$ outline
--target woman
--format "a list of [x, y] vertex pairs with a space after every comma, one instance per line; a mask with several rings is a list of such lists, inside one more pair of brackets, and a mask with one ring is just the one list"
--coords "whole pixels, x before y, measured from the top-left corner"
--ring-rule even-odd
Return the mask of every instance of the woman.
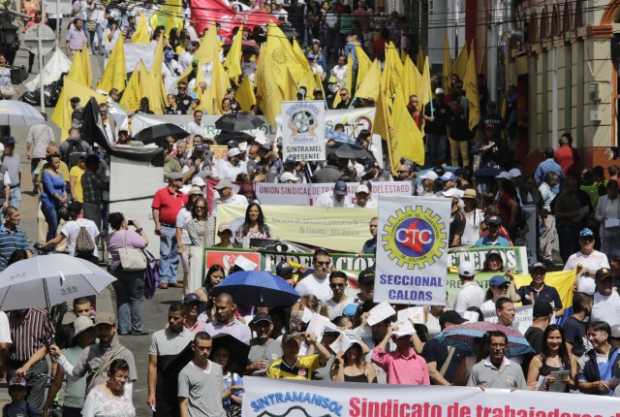
[[600, 223], [599, 230], [599, 235], [601, 238], [601, 251], [608, 254], [613, 249], [620, 246], [620, 200], [618, 190], [618, 183], [615, 181], [609, 181], [606, 186], [607, 194], [599, 198], [596, 208], [595, 218]]
[[466, 222], [464, 214], [460, 206], [460, 202], [459, 198], [452, 198], [451, 209], [451, 220], [449, 230], [449, 247], [457, 247], [461, 246], [462, 239], [464, 232]]
[[87, 395], [82, 412], [82, 417], [132, 417], [137, 416], [132, 401], [130, 389], [125, 389], [129, 376], [129, 367], [126, 361], [122, 359], [115, 359], [110, 365], [108, 372], [108, 381], [104, 384], [97, 385]]
[[67, 205], [67, 197], [65, 180], [60, 171], [61, 160], [59, 154], [53, 154], [47, 158], [47, 163], [43, 171], [42, 176], [43, 191], [40, 196], [41, 208], [48, 226], [48, 229], [46, 241], [50, 241], [56, 236], [59, 219], [60, 208]]
[[482, 222], [483, 224], [484, 216], [483, 211], [477, 207], [477, 194], [476, 190], [472, 188], [469, 188], [464, 191], [463, 199], [464, 205], [463, 212], [465, 219], [465, 226], [461, 242], [462, 246], [470, 246], [475, 244], [480, 237], [480, 229]]
[[588, 327], [587, 336], [593, 348], [586, 353], [587, 361], [583, 367], [579, 378], [578, 385], [579, 390], [585, 393], [600, 395], [612, 395], [618, 383], [616, 376], [619, 370], [620, 349], [610, 344], [611, 329], [608, 323], [600, 321], [590, 322]]
[[360, 341], [356, 340], [347, 340], [348, 348], [345, 344], [344, 352], [339, 353], [332, 369], [332, 380], [339, 382], [352, 382], [375, 383], [377, 382], [376, 372], [373, 366], [364, 359], [369, 350], [367, 346]]
[[244, 222], [238, 230], [235, 236], [235, 241], [245, 248], [250, 247], [250, 239], [256, 238], [257, 239], [267, 239], [271, 238], [269, 227], [265, 224], [264, 217], [261, 206], [256, 203], [252, 203], [247, 206]]
[[[117, 298], [118, 320], [118, 334], [123, 335], [146, 335], [143, 329], [143, 310], [145, 279], [144, 271], [124, 271], [121, 265], [119, 251], [122, 248], [126, 247], [130, 248], [143, 249], [148, 245], [148, 241], [141, 227], [133, 221], [127, 222], [121, 212], [114, 212], [109, 215], [108, 221], [113, 230], [108, 242], [108, 248], [112, 257], [112, 262], [110, 266], [110, 271], [118, 279], [114, 284]], [[128, 225], [133, 225], [135, 230], [129, 230]]]
[[506, 278], [509, 282], [509, 286], [506, 297], [510, 298], [514, 302], [520, 302], [521, 298], [518, 293], [514, 281], [514, 274], [510, 271], [504, 271], [504, 265], [503, 260], [500, 253], [495, 251], [491, 251], [487, 253], [483, 266], [483, 272], [504, 273]]
[[[547, 327], [543, 334], [543, 346], [541, 354], [534, 356], [530, 362], [527, 375], [528, 379], [528, 385], [532, 390], [555, 391], [552, 384], [562, 384], [562, 392], [569, 392], [570, 388], [574, 385], [578, 367], [576, 358], [567, 352], [564, 330], [558, 325], [552, 324]], [[560, 372], [562, 376], [561, 380], [556, 379], [557, 373], [554, 377], [555, 372]], [[541, 383], [538, 381], [543, 377]]]
[[[189, 197], [187, 202], [183, 208], [178, 213], [176, 219], [176, 237], [178, 244], [178, 252], [181, 258], [183, 270], [183, 278], [186, 288], [186, 293], [192, 292], [193, 288], [189, 285], [188, 278], [190, 274], [190, 265], [189, 261], [190, 255], [190, 248], [193, 244], [188, 232], [188, 226], [193, 217], [194, 207], [196, 201], [203, 196], [203, 191], [198, 186], [192, 186], [189, 192]], [[202, 211], [206, 219], [206, 203], [202, 203], [203, 208]]]
[[4, 55], [0, 55], [0, 94], [1, 98], [6, 99], [11, 99], [15, 94], [15, 90], [12, 84], [11, 77], [11, 70]]
[[495, 275], [490, 279], [489, 284], [489, 288], [486, 295], [484, 303], [480, 306], [480, 310], [482, 311], [484, 318], [492, 317], [496, 315], [495, 303], [498, 299], [503, 297], [507, 297], [509, 285], [510, 285], [509, 281], [502, 275]]
[[241, 376], [237, 373], [230, 370], [230, 365], [231, 353], [227, 347], [220, 345], [215, 348], [211, 355], [212, 360], [217, 363], [222, 367], [222, 371], [224, 383], [224, 391], [222, 394], [223, 406], [226, 411], [227, 417], [241, 417], [241, 404], [243, 392], [243, 381]]
[[220, 283], [224, 279], [225, 275], [225, 270], [223, 266], [218, 264], [213, 264], [208, 270], [202, 283], [202, 287], [196, 290], [196, 292], [199, 296], [203, 302], [209, 302], [209, 295], [212, 289]]

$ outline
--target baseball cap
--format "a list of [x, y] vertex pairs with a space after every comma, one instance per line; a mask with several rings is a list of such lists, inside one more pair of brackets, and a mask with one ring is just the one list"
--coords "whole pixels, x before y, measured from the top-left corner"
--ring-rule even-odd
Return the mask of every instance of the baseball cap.
[[580, 238], [593, 238], [594, 236], [594, 235], [593, 231], [589, 228], [588, 229], [587, 227], [580, 230], [579, 235]]
[[534, 303], [533, 310], [533, 318], [546, 317], [550, 316], [553, 314], [553, 310], [551, 306], [548, 302], [538, 301]]
[[5, 137], [3, 142], [4, 142], [5, 145], [14, 145], [16, 142], [14, 137], [12, 136], [7, 136], [9, 137]]
[[459, 276], [469, 277], [473, 277], [475, 274], [475, 269], [474, 264], [470, 261], [462, 261], [459, 265], [459, 270], [458, 272]]
[[439, 87], [435, 89], [435, 94], [437, 95], [444, 94], [444, 89]]
[[358, 305], [354, 303], [352, 303], [345, 306], [342, 312], [342, 315], [348, 317], [352, 317], [356, 315], [358, 307]]
[[95, 326], [91, 318], [89, 317], [83, 316], [79, 316], [74, 320], [73, 325], [73, 338], [77, 337], [78, 336], [83, 332]]
[[545, 273], [547, 269], [543, 262], [536, 262], [529, 268], [532, 270], [537, 269], [541, 269], [545, 271]]
[[191, 195], [202, 195], [204, 194], [202, 189], [198, 186], [191, 186], [191, 187], [188, 194]]
[[590, 277], [582, 276], [578, 279], [576, 292], [577, 292], [592, 296], [595, 292], [596, 288], [596, 284], [594, 279]]
[[415, 328], [413, 326], [410, 321], [399, 321], [395, 323], [396, 329], [393, 333], [397, 338], [399, 338], [405, 336], [410, 336], [416, 334]]
[[468, 189], [464, 190], [463, 197], [461, 198], [468, 199], [476, 199], [477, 195], [477, 193], [475, 189], [469, 188], [471, 189]]
[[206, 184], [203, 178], [199, 176], [194, 176], [191, 181], [191, 185], [194, 186], [200, 187], [204, 187]]
[[447, 171], [439, 178], [443, 181], [450, 181], [454, 180], [456, 176], [451, 172], [449, 171]]
[[226, 180], [220, 180], [216, 186], [215, 185], [215, 189], [219, 191], [225, 188], [233, 188], [233, 184], [228, 180], [224, 179]]
[[116, 324], [116, 319], [114, 315], [114, 314], [106, 312], [97, 312], [95, 319], [95, 325], [104, 324], [105, 324], [113, 326]]
[[357, 186], [355, 193], [361, 193], [370, 194], [370, 190], [369, 189], [365, 184], [361, 184]]
[[337, 180], [334, 186], [334, 194], [342, 196], [347, 194], [347, 187], [346, 183], [342, 180]]
[[496, 179], [510, 179], [509, 173], [506, 171], [501, 171], [496, 177]]
[[498, 287], [508, 283], [508, 281], [504, 276], [500, 275], [495, 275], [497, 276], [493, 276], [489, 281], [489, 285], [493, 287]]
[[445, 325], [445, 323], [449, 323], [456, 324], [456, 325], [465, 323], [467, 320], [463, 318], [460, 314], [453, 310], [448, 310], [450, 311], [445, 311], [441, 314], [439, 318], [439, 322], [442, 329]]
[[517, 168], [513, 168], [509, 170], [508, 173], [509, 178], [514, 179], [520, 177], [521, 177], [522, 173], [520, 169]]
[[264, 322], [273, 323], [272, 319], [270, 315], [265, 313], [259, 313], [257, 314], [256, 314], [252, 321], [251, 320], [250, 325], [255, 325], [259, 323], [260, 322]]
[[239, 155], [243, 152], [238, 148], [231, 148], [228, 152], [228, 157], [234, 157]]
[[499, 216], [493, 215], [488, 217], [483, 221], [488, 225], [497, 226], [498, 226], [501, 224], [501, 220]]
[[185, 295], [183, 299], [183, 304], [189, 304], [196, 303], [200, 302], [200, 299], [196, 293], [189, 293]]

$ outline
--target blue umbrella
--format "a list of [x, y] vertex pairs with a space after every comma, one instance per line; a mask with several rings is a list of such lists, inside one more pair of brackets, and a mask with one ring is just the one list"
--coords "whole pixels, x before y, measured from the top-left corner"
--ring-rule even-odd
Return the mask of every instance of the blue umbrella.
[[508, 341], [508, 348], [506, 356], [513, 357], [535, 352], [527, 340], [518, 330], [494, 323], [486, 322], [473, 322], [451, 327], [434, 337], [439, 341], [461, 349], [471, 354], [475, 353], [474, 351], [476, 339], [482, 339], [487, 331], [500, 331], [507, 335]]
[[298, 300], [300, 296], [293, 286], [283, 279], [268, 272], [248, 271], [239, 271], [230, 275], [213, 289], [214, 294], [225, 292], [231, 295], [237, 304], [244, 305], [265, 305], [269, 307], [284, 306], [289, 306], [293, 304]]

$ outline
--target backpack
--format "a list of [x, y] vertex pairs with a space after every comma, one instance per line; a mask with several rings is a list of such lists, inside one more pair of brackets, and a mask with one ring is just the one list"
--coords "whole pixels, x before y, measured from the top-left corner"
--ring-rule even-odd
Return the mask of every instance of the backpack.
[[86, 155], [87, 151], [82, 145], [81, 140], [70, 140], [70, 143], [68, 147], [66, 155], [67, 155], [67, 161], [65, 161], [67, 164], [69, 169], [76, 165], [79, 161], [80, 157]]
[[95, 249], [95, 244], [91, 236], [88, 232], [85, 226], [80, 226], [80, 229], [76, 238], [75, 251], [76, 256], [81, 255], [92, 255]]

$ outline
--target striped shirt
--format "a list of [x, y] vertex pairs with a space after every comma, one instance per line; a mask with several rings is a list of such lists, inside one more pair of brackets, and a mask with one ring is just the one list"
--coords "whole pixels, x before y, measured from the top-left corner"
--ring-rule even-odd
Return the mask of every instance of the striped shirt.
[[54, 336], [54, 330], [48, 318], [47, 312], [43, 309], [31, 308], [24, 315], [17, 311], [8, 312], [10, 332], [13, 343], [10, 352], [10, 360], [17, 361], [26, 361], [38, 350], [43, 346], [52, 343]]
[[24, 233], [17, 228], [12, 230], [3, 225], [0, 228], [0, 271], [3, 271], [8, 266], [8, 262], [13, 252], [20, 249], [25, 250], [30, 249], [29, 243]]

